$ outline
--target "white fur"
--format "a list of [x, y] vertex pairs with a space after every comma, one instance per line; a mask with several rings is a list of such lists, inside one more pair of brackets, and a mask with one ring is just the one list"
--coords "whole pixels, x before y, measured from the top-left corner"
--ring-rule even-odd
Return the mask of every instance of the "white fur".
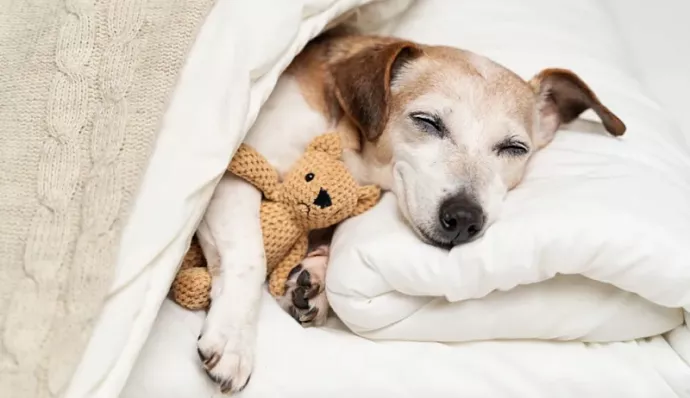
[[[198, 345], [200, 352], [208, 358], [214, 355], [219, 355], [218, 363], [207, 371], [222, 385], [226, 381], [232, 381], [232, 391], [237, 391], [245, 385], [252, 369], [258, 311], [266, 270], [259, 214], [261, 195], [257, 189], [238, 178], [228, 174], [221, 179], [198, 231], [198, 237], [206, 258], [219, 264], [208, 263], [210, 268], [218, 271], [214, 278], [212, 289], [212, 303]], [[304, 99], [297, 84], [292, 78], [284, 76], [278, 82], [274, 91], [264, 106], [255, 124], [244, 141], [263, 154], [282, 174], [299, 158], [313, 138], [327, 131], [330, 126], [322, 115], [310, 108]]]
[[[504, 167], [514, 168], [515, 162], [526, 162], [526, 157], [520, 159], [497, 156], [492, 149], [495, 142], [503, 138], [509, 129], [502, 126], [508, 123], [502, 120], [497, 121], [479, 114], [459, 101], [436, 94], [426, 96], [410, 103], [408, 107], [409, 111], [424, 110], [443, 115], [450, 132], [449, 138], [424, 137], [420, 139], [416, 128], [407, 120], [391, 126], [396, 142], [394, 154], [393, 173], [395, 181], [393, 188], [399, 200], [399, 207], [414, 229], [420, 230], [423, 235], [432, 236], [438, 227], [438, 211], [443, 200], [454, 194], [465, 192], [476, 197], [486, 217], [484, 229], [497, 218], [504, 198], [508, 188], [501, 177], [505, 175]], [[528, 140], [527, 132], [518, 128], [512, 129]]]

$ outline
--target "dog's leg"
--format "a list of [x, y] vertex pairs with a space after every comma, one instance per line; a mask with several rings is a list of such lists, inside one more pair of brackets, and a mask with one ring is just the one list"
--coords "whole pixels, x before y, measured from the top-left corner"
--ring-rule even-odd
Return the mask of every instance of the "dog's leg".
[[263, 284], [266, 274], [266, 268], [259, 216], [261, 193], [249, 184], [232, 175], [225, 175], [217, 187], [198, 233], [201, 245], [209, 262], [209, 270], [213, 277], [210, 308], [198, 342], [199, 355], [209, 376], [218, 383], [223, 393], [242, 391], [249, 380], [253, 366], [258, 313]]
[[279, 305], [304, 326], [321, 326], [326, 322], [330, 307], [327, 300], [325, 290], [325, 279], [329, 253], [328, 246], [322, 245], [309, 252], [306, 258], [297, 266], [291, 270], [287, 281], [285, 294], [278, 299]]

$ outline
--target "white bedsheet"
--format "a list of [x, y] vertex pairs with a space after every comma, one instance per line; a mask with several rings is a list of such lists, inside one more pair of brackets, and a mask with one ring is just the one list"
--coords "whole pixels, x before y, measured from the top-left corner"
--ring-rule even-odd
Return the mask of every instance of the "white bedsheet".
[[[334, 321], [325, 329], [303, 329], [265, 293], [260, 318], [255, 371], [247, 388], [237, 398], [379, 398], [384, 397], [407, 398], [431, 397], [504, 398], [663, 398], [690, 397], [690, 369], [661, 337], [640, 341], [600, 344], [590, 344], [578, 342], [503, 341], [446, 344], [418, 342], [374, 342], [354, 335]], [[200, 366], [195, 344], [203, 322], [203, 314], [188, 312], [166, 299], [146, 346], [120, 398], [157, 398], [222, 397]]]
[[[334, 319], [327, 329], [302, 329], [265, 294], [261, 311], [255, 372], [247, 389], [238, 396], [246, 398], [301, 397], [443, 397], [626, 397], [690, 397], [690, 367], [682, 358], [690, 362], [690, 332], [682, 325], [663, 338], [659, 336], [635, 341], [607, 343], [520, 341], [452, 343], [385, 342], [369, 340], [355, 335]], [[589, 50], [589, 44], [576, 43], [557, 32], [564, 20], [553, 21], [555, 31], [543, 40], [529, 43], [532, 52], [542, 57], [535, 59], [526, 56], [524, 48], [512, 46], [511, 37], [519, 42], [519, 34], [536, 28], [525, 22], [523, 7], [538, 6], [528, 12], [541, 16], [541, 23], [548, 24], [552, 17], [568, 17], [564, 26], [577, 31], [588, 31], [591, 26], [609, 26], [605, 16], [595, 1], [559, 3], [548, 8], [550, 2], [526, 1], [524, 5], [489, 0], [485, 2], [422, 0], [426, 3], [441, 3], [442, 11], [428, 17], [447, 16], [460, 18], [450, 25], [434, 19], [417, 19], [429, 34], [442, 32], [448, 40], [461, 38], [481, 52], [519, 66], [521, 75], [529, 75], [541, 67], [574, 62], [603, 55], [624, 62], [627, 58], [613, 27], [604, 28], [603, 36], [594, 38], [598, 47]], [[121, 398], [178, 398], [220, 396], [200, 367], [195, 345], [204, 314], [188, 312], [165, 300], [123, 392]], [[588, 74], [585, 78], [599, 90], [603, 87], [611, 94], [604, 100], [615, 110], [620, 99], [618, 93], [634, 91], [642, 109], [656, 104], [648, 100], [633, 76], [617, 76], [610, 81]], [[573, 51], [592, 50], [586, 57], [576, 54], [540, 54], [539, 47], [543, 41], [553, 42]], [[647, 303], [629, 296], [620, 303], [645, 311]], [[508, 24], [513, 30], [500, 32], [491, 28], [494, 22]], [[632, 112], [637, 124], [648, 125], [644, 112], [637, 115], [637, 108]], [[519, 62], [526, 57], [533, 65]], [[659, 308], [647, 309], [650, 316]], [[675, 318], [661, 315], [664, 320]], [[595, 69], [607, 67], [597, 64]]]

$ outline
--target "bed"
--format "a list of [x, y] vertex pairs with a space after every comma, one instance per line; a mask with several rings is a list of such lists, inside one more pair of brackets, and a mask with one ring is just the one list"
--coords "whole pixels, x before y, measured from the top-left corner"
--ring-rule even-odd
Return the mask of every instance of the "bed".
[[264, 13], [271, 1], [238, 2], [218, 0], [205, 22], [192, 49], [171, 102], [130, 221], [125, 227], [115, 282], [85, 354], [69, 388], [69, 397], [212, 397], [217, 391], [199, 365], [195, 346], [204, 314], [186, 311], [166, 299], [169, 284], [222, 171], [283, 70], [305, 42], [361, 4], [381, 6], [372, 12], [353, 16], [381, 21], [380, 30], [418, 41], [459, 46], [489, 56], [527, 79], [543, 67], [563, 66], [575, 70], [628, 125], [626, 138], [621, 142], [596, 134], [596, 119], [588, 113], [560, 134], [550, 147], [534, 159], [524, 185], [509, 195], [504, 216], [480, 241], [448, 252], [419, 243], [400, 220], [390, 193], [373, 210], [342, 225], [336, 233], [328, 278], [328, 296], [337, 315], [322, 329], [302, 329], [266, 293], [261, 308], [255, 372], [242, 397], [449, 396], [486, 397], [690, 397], [690, 330], [686, 322], [690, 308], [690, 212], [690, 151], [686, 135], [672, 113], [649, 95], [650, 75], [641, 63], [632, 68], [633, 53], [614, 11], [622, 2], [587, 1], [556, 3], [544, 0], [420, 1], [403, 11], [399, 2], [316, 0], [284, 5], [280, 13]]

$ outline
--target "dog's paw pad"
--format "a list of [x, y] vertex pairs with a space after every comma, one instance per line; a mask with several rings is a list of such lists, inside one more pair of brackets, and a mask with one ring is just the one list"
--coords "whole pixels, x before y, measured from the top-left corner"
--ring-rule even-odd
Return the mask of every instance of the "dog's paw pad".
[[322, 279], [319, 278], [320, 272], [312, 272], [300, 265], [296, 267], [297, 271], [293, 272], [286, 286], [286, 294], [278, 299], [282, 308], [288, 312], [295, 320], [304, 326], [319, 326], [325, 323], [330, 309], [326, 296]]

